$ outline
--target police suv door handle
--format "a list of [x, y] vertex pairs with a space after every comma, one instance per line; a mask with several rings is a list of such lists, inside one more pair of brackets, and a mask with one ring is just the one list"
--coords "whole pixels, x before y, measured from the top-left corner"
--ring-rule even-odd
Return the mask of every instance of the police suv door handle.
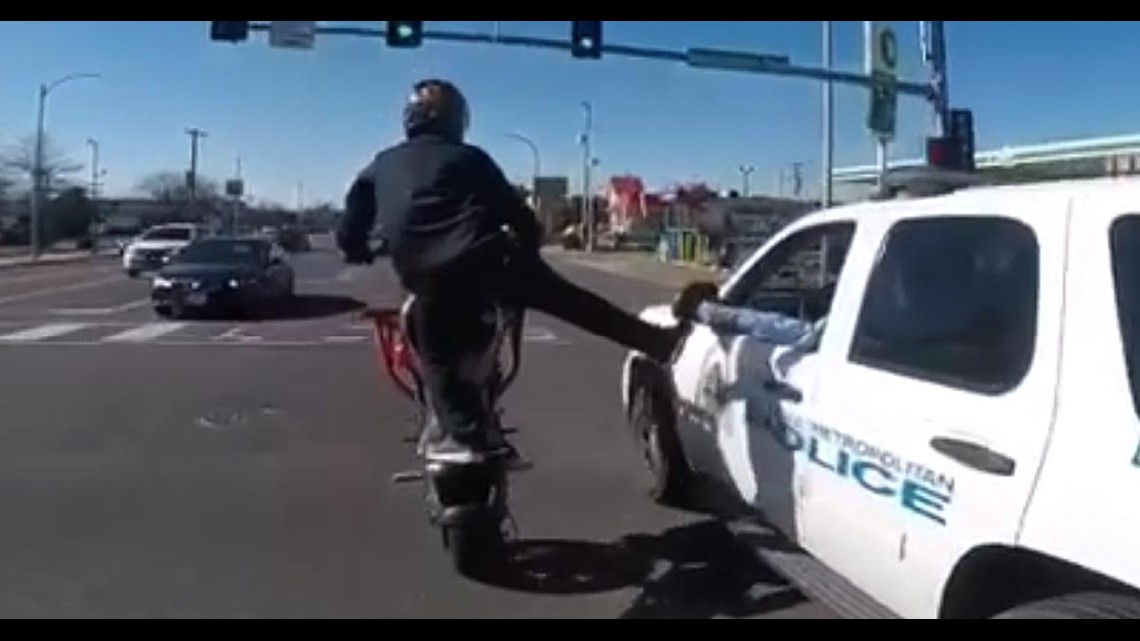
[[987, 473], [1002, 476], [1012, 476], [1015, 470], [1016, 462], [1011, 458], [977, 443], [946, 437], [934, 437], [930, 442], [931, 447], [936, 451], [968, 467]]
[[781, 400], [785, 400], [797, 403], [802, 402], [803, 396], [801, 391], [788, 383], [779, 381], [775, 379], [768, 379], [763, 382], [763, 387], [765, 391], [772, 394]]

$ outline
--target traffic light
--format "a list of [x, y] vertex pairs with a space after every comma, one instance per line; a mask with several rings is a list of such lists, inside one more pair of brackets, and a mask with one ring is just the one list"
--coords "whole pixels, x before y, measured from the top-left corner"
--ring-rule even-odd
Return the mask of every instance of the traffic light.
[[927, 139], [927, 163], [932, 167], [962, 171], [972, 171], [976, 169], [974, 158], [975, 154], [975, 141], [972, 111], [967, 109], [952, 109], [949, 113], [946, 135]]
[[600, 59], [602, 52], [602, 21], [573, 21], [571, 32], [571, 53], [576, 58]]
[[945, 137], [929, 137], [926, 141], [926, 157], [927, 163], [930, 167], [942, 169], [955, 169], [959, 161], [955, 158], [956, 150], [952, 143], [952, 138]]
[[958, 169], [969, 171], [973, 171], [975, 167], [974, 157], [975, 153], [975, 141], [972, 111], [967, 109], [951, 109], [949, 114], [950, 126], [949, 136], [953, 142], [958, 162]]
[[210, 37], [212, 41], [226, 41], [235, 43], [247, 40], [249, 35], [249, 31], [250, 21], [211, 21]]
[[423, 35], [423, 21], [387, 21], [387, 27], [386, 36], [387, 44], [392, 47], [411, 48], [419, 47], [422, 43]]

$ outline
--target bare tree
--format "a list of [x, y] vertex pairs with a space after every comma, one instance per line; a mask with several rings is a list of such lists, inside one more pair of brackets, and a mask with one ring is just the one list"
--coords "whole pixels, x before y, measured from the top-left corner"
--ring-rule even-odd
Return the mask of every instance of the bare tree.
[[[56, 145], [45, 135], [43, 142], [43, 150], [42, 167], [44, 179], [44, 187], [48, 194], [60, 192], [79, 183], [71, 178], [84, 168], [83, 164], [72, 161], [62, 149]], [[5, 151], [0, 157], [0, 166], [8, 175], [14, 187], [30, 191], [33, 180], [33, 172], [35, 165], [35, 136], [28, 136]]]
[[[190, 201], [190, 192], [185, 174], [175, 171], [161, 171], [150, 175], [142, 179], [136, 186], [136, 190], [162, 202], [173, 203], [182, 203]], [[196, 179], [196, 187], [197, 197], [204, 200], [215, 199], [220, 193], [218, 183], [214, 180], [200, 175]]]

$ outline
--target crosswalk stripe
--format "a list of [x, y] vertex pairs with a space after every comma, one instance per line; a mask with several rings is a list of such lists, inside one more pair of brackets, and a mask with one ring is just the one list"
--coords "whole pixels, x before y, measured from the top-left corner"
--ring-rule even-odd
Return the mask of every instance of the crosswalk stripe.
[[80, 330], [90, 325], [86, 323], [50, 323], [6, 334], [0, 336], [0, 342], [29, 342], [42, 340], [59, 336]]
[[158, 323], [150, 323], [103, 338], [101, 342], [146, 342], [177, 331], [188, 325], [185, 323], [166, 323], [160, 322]]

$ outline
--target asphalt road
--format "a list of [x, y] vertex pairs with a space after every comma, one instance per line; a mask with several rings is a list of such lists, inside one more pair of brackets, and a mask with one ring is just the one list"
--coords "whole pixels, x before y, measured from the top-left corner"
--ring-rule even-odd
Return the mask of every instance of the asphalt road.
[[[344, 268], [332, 253], [318, 251], [294, 258], [301, 301], [278, 317], [261, 322], [161, 321], [148, 309], [146, 281], [127, 279], [113, 261], [0, 270], [0, 386], [3, 401], [0, 452], [0, 617], [420, 617], [443, 618], [832, 617], [756, 562], [721, 526], [703, 516], [667, 510], [651, 504], [640, 488], [639, 459], [623, 426], [617, 392], [621, 350], [538, 314], [528, 327], [524, 371], [507, 400], [507, 421], [520, 427], [517, 443], [537, 467], [513, 478], [513, 505], [526, 564], [493, 585], [474, 583], [451, 574], [435, 531], [426, 523], [418, 486], [391, 486], [389, 475], [415, 464], [403, 436], [410, 428], [410, 406], [378, 375], [366, 327], [353, 320], [353, 299], [390, 304], [397, 295], [387, 268]], [[633, 309], [669, 294], [650, 284], [565, 264], [562, 272]]]

